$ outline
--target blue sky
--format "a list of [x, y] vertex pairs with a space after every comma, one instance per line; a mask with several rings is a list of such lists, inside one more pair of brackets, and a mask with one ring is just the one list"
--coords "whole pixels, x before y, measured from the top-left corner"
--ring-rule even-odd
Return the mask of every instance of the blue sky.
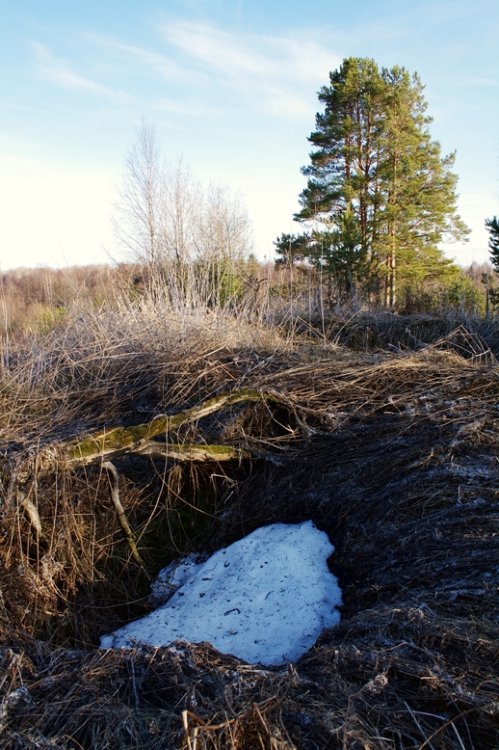
[[438, 0], [404, 3], [387, 0], [317, 0], [313, 3], [294, 0], [210, 0], [88, 0], [84, 3], [55, 0], [0, 0], [2, 73], [0, 81], [0, 270], [23, 265], [67, 265], [127, 259], [114, 238], [111, 222], [124, 161], [143, 118], [154, 125], [164, 158], [173, 163], [182, 157], [199, 180], [223, 185], [241, 194], [254, 227], [255, 251], [261, 258], [273, 256], [273, 241], [282, 231], [293, 231], [292, 216], [305, 181], [299, 168], [308, 162], [309, 136], [319, 104], [316, 95], [331, 71], [347, 56], [372, 56], [380, 66], [402, 65], [420, 74], [433, 120], [431, 132], [445, 153], [456, 150], [460, 215], [473, 230], [468, 244], [446, 246], [444, 251], [464, 264], [488, 259], [485, 218], [499, 213], [499, 7], [496, 0]]

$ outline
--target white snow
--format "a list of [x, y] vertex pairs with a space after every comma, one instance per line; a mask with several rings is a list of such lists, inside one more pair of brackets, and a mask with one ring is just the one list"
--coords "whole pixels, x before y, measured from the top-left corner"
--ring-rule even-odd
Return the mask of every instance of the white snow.
[[296, 525], [275, 524], [260, 528], [226, 548], [216, 552], [202, 563], [190, 556], [162, 570], [152, 588], [153, 601], [169, 598], [151, 613], [101, 638], [101, 648], [130, 648], [140, 644], [165, 647], [178, 639], [194, 643], [208, 642], [221, 652], [234, 655], [248, 662], [266, 665], [279, 665], [296, 660], [311, 648], [323, 630], [338, 623], [340, 618], [341, 593], [336, 578], [328, 569], [327, 558], [335, 551], [326, 534], [318, 530], [310, 520]]

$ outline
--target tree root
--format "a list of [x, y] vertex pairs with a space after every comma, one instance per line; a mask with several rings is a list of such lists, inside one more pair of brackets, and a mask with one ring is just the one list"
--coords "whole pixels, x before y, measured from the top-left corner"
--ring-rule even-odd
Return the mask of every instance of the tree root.
[[111, 497], [116, 510], [117, 516], [121, 527], [124, 533], [133, 558], [145, 571], [145, 564], [137, 548], [135, 535], [129, 525], [120, 499], [119, 490], [119, 475], [115, 466], [109, 461], [102, 463], [102, 468], [108, 472], [110, 479]]

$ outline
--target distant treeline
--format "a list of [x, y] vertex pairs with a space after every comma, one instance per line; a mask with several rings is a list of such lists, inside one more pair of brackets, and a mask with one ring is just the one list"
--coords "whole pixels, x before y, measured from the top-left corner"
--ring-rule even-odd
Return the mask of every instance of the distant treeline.
[[[173, 291], [171, 287], [173, 276], [168, 269], [151, 269], [148, 265], [125, 263], [114, 266], [78, 266], [59, 269], [19, 269], [0, 273], [0, 332], [11, 335], [50, 330], [70, 312], [113, 307], [116, 301], [124, 296], [134, 302], [164, 294], [173, 304], [208, 308], [223, 307], [247, 316], [270, 322], [287, 310], [304, 319], [315, 320], [339, 309], [375, 309], [364, 301], [347, 296], [333, 284], [331, 278], [306, 265], [264, 264], [251, 257], [230, 266], [226, 263], [213, 265], [192, 264], [185, 279], [184, 300], [178, 300], [178, 283]], [[454, 310], [480, 316], [487, 314], [487, 291], [497, 286], [497, 277], [490, 263], [474, 264], [461, 270], [447, 283], [428, 283], [418, 286], [407, 286], [399, 298], [397, 309], [398, 313], [442, 313]]]

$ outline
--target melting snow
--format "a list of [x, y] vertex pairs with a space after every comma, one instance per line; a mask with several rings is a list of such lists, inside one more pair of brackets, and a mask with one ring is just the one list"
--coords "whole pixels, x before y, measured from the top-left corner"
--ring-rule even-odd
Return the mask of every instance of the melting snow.
[[101, 648], [129, 648], [142, 643], [154, 646], [166, 646], [179, 639], [196, 643], [207, 641], [223, 653], [234, 655], [248, 662], [266, 665], [277, 665], [296, 660], [313, 645], [323, 630], [338, 623], [340, 618], [341, 593], [336, 579], [328, 569], [327, 558], [335, 551], [326, 534], [318, 530], [311, 521], [295, 525], [277, 524], [262, 527], [202, 562], [191, 556], [165, 568], [160, 574], [152, 589], [153, 600], [168, 599], [153, 612], [101, 638]]

